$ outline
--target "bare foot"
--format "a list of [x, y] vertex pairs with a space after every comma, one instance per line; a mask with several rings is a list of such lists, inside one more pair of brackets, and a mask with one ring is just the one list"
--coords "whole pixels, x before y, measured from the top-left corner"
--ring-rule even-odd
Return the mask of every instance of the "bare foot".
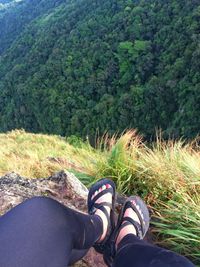
[[[95, 215], [97, 215], [102, 219], [103, 225], [103, 233], [99, 240], [97, 241], [99, 242], [103, 241], [106, 235], [108, 227], [108, 221], [106, 215], [99, 209], [97, 209], [95, 213]], [[105, 202], [112, 203], [112, 194], [110, 193], [106, 193], [106, 194], [97, 199], [95, 203], [100, 203]], [[107, 184], [99, 188], [99, 190], [94, 193], [91, 198], [92, 199], [99, 193], [108, 188], [111, 188], [111, 185]], [[106, 209], [109, 215], [110, 215], [110, 207], [106, 206], [105, 207]]]
[[[137, 235], [135, 227], [131, 224], [129, 225], [128, 225], [121, 229], [121, 230], [118, 235], [116, 242], [116, 249], [119, 243], [126, 235], [131, 234]], [[141, 224], [137, 214], [135, 212], [132, 208], [127, 208], [124, 214], [124, 217], [128, 217], [132, 218], [132, 219], [140, 224]]]

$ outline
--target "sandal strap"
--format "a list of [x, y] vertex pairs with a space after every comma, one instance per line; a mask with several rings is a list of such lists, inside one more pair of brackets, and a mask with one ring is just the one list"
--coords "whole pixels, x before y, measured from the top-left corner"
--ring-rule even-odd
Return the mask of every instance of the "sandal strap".
[[93, 202], [97, 202], [95, 201], [99, 199], [99, 198], [107, 193], [109, 193], [113, 194], [113, 188], [111, 187], [106, 189], [105, 189], [97, 194], [92, 200]]
[[[142, 233], [142, 229], [141, 224], [140, 224], [136, 221], [129, 217], [124, 217], [123, 219], [122, 225], [120, 226], [129, 225], [133, 225], [136, 231], [138, 237], [141, 239], [143, 235]], [[123, 223], [124, 222], [125, 220], [125, 223]]]
[[110, 216], [107, 210], [106, 210], [105, 206], [107, 206], [111, 208], [112, 206], [112, 204], [107, 202], [102, 202], [100, 203], [94, 203], [93, 208], [91, 212], [91, 214], [94, 214], [98, 208], [99, 209], [105, 214], [105, 215], [109, 223]]
[[[136, 234], [136, 235], [139, 239], [143, 239], [149, 227], [149, 219], [150, 221], [148, 209], [145, 203], [137, 196], [132, 196], [127, 199], [124, 204], [119, 215], [117, 225], [110, 238], [109, 243], [110, 241], [110, 245], [104, 252], [104, 259], [108, 266], [112, 266], [113, 261], [117, 251], [116, 244], [117, 238], [121, 230], [122, 229], [127, 226], [131, 225], [135, 228]], [[131, 208], [136, 214], [138, 218], [140, 223], [139, 223], [133, 219], [127, 216], [125, 216], [125, 213], [128, 208]]]
[[94, 205], [93, 206], [98, 209], [99, 207], [104, 206], [108, 206], [106, 207], [112, 208], [112, 203], [108, 202], [103, 202], [99, 203], [94, 203]]
[[[123, 217], [123, 219], [122, 223], [125, 221], [130, 222], [128, 223], [134, 224], [135, 222], [136, 221], [129, 217]], [[138, 222], [138, 224], [139, 224], [139, 223]]]
[[108, 223], [109, 226], [109, 222], [110, 216], [105, 207], [104, 206], [100, 206], [99, 208], [105, 215], [107, 219]]
[[[127, 220], [131, 222], [132, 224], [136, 223], [135, 224], [139, 226], [136, 226], [136, 230], [138, 229], [139, 231], [137, 233], [139, 232], [139, 238], [143, 238], [141, 237], [144, 236], [144, 231], [145, 233], [144, 226], [144, 220], [141, 216], [140, 212], [138, 210], [135, 206], [135, 205], [130, 202], [127, 202], [126, 208], [125, 211], [127, 208], [131, 208], [136, 214], [139, 219], [140, 223], [139, 225], [139, 223], [133, 220], [133, 221], [130, 221], [131, 220], [133, 219], [129, 218], [131, 219], [127, 219]], [[141, 236], [140, 234], [141, 232]], [[134, 221], [134, 223], [133, 222]]]
[[[101, 241], [97, 240], [94, 244], [93, 246], [97, 252], [101, 253], [102, 255], [107, 249], [108, 251], [109, 244], [108, 242], [111, 234], [114, 230], [115, 224], [115, 218], [114, 209], [116, 198], [116, 188], [114, 183], [111, 179], [103, 178], [98, 181], [90, 188], [87, 200], [88, 209], [88, 213], [92, 215], [95, 214], [96, 210], [100, 209], [105, 215], [107, 219], [108, 223], [108, 226], [105, 238]], [[112, 201], [108, 202], [105, 202], [97, 203], [98, 201], [97, 200], [103, 196], [109, 192], [112, 196]], [[107, 207], [111, 208], [110, 209], [110, 214], [108, 214]], [[94, 197], [92, 195], [96, 194]], [[101, 191], [98, 189], [102, 189]]]
[[131, 225], [131, 223], [127, 221], [125, 222], [120, 226], [118, 230], [119, 232], [125, 227], [129, 225]]

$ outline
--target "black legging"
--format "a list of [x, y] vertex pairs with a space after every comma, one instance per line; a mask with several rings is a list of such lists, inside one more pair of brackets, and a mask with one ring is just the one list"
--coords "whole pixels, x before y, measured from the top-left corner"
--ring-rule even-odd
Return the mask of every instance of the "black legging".
[[[44, 197], [34, 197], [20, 204], [8, 212], [0, 218], [0, 267], [66, 267], [72, 262], [76, 261], [84, 256], [87, 251], [101, 235], [103, 227], [101, 219], [95, 215], [88, 215], [80, 213], [69, 208], [50, 198]], [[190, 267], [195, 266], [185, 258], [174, 253], [146, 243], [138, 239], [131, 234], [122, 239], [116, 256], [114, 260], [113, 267], [150, 267]]]

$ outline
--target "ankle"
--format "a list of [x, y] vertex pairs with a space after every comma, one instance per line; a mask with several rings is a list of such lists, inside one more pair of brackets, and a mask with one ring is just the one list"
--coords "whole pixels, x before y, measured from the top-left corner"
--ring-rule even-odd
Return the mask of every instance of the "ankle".
[[134, 226], [130, 224], [131, 225], [128, 225], [121, 229], [118, 235], [115, 246], [116, 246], [116, 250], [119, 244], [126, 236], [131, 234], [132, 235], [137, 236], [137, 234], [136, 230]]
[[137, 236], [131, 233], [128, 234], [123, 237], [115, 248], [115, 251], [118, 252], [125, 247], [130, 244], [138, 244], [138, 240], [139, 240]]
[[[135, 229], [134, 225], [130, 223], [130, 224], [127, 225], [122, 228], [119, 233], [117, 238], [116, 245], [118, 245], [121, 240], [127, 235], [130, 234], [137, 235], [136, 229]], [[140, 224], [140, 223], [139, 219], [137, 215], [131, 208], [127, 208], [127, 209], [124, 214], [124, 217], [129, 217], [131, 218], [135, 221]], [[123, 225], [126, 221], [125, 221], [121, 224]]]

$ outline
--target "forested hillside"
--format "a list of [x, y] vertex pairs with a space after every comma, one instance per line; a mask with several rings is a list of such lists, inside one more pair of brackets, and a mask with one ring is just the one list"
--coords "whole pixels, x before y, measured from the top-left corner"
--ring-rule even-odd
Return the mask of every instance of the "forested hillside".
[[122, 131], [126, 128], [132, 127], [136, 128], [148, 138], [155, 134], [155, 128], [162, 128], [165, 135], [192, 137], [200, 133], [200, 0], [136, 0], [79, 0], [73, 1], [51, 0], [27, 0], [8, 12], [9, 16], [0, 16], [0, 130], [4, 131], [15, 128], [24, 128], [28, 131], [54, 133], [65, 135], [73, 134], [82, 136], [95, 134], [97, 130], [101, 133], [108, 129], [111, 133], [117, 131]]
[[3, 6], [8, 7], [3, 9], [2, 10], [2, 15], [0, 11], [0, 55], [5, 51], [20, 34], [23, 36], [23, 31], [30, 22], [40, 16], [54, 8], [65, 0], [0, 0], [0, 3], [4, 4]]

